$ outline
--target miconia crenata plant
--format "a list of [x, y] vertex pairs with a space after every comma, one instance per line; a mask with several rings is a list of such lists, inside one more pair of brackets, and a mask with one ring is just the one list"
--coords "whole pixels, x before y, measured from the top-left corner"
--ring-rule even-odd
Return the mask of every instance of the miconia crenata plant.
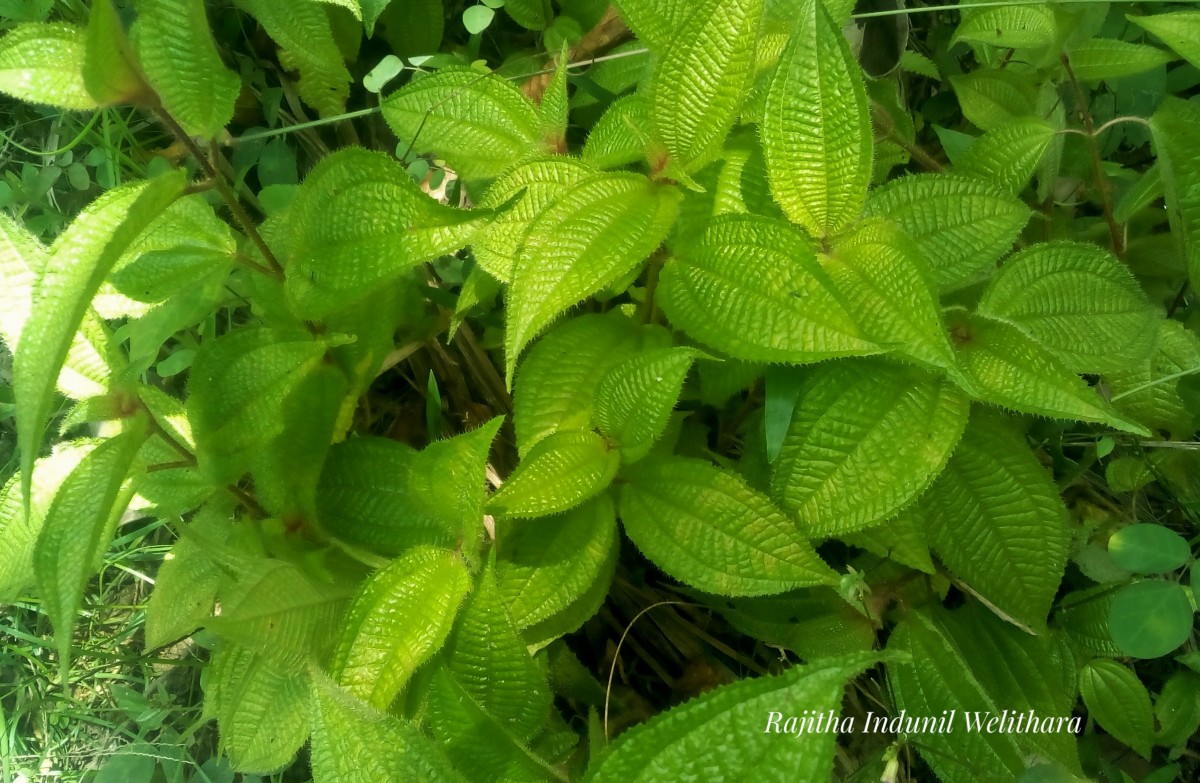
[[150, 520], [175, 534], [147, 605], [143, 642], [149, 652], [194, 635], [204, 650], [204, 717], [215, 719], [222, 754], [244, 774], [273, 774], [302, 759], [318, 783], [361, 781], [1070, 781], [1167, 781], [1199, 775], [1200, 655], [1194, 630], [1200, 533], [1200, 307], [1200, 13], [1186, 4], [977, 2], [938, 7], [887, 0], [638, 0], [332, 1], [96, 0], [87, 9], [7, 26], [0, 40], [0, 93], [57, 110], [136, 118], [161, 155], [95, 190], [63, 229], [0, 212], [0, 338], [9, 352], [20, 469], [0, 489], [0, 601], [33, 595], [52, 625], [61, 684], [68, 686], [81, 644], [74, 625], [116, 530]]

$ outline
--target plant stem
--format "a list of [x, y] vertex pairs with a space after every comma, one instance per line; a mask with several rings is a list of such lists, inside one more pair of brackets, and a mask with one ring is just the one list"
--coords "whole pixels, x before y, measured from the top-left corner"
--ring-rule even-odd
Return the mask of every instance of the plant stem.
[[1061, 56], [1061, 61], [1076, 97], [1078, 109], [1086, 134], [1086, 142], [1089, 152], [1095, 180], [1095, 188], [1100, 198], [1105, 219], [1108, 225], [1112, 250], [1119, 257], [1123, 257], [1125, 252], [1124, 233], [1115, 218], [1114, 213], [1111, 184], [1104, 173], [1094, 123], [1087, 104], [1087, 98], [1080, 85], [1070, 64], [1068, 55], [1064, 52]]

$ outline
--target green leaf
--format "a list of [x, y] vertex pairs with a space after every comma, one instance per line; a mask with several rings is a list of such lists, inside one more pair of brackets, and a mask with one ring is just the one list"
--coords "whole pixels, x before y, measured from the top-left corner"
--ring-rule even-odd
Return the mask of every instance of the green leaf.
[[947, 380], [915, 368], [908, 368], [875, 360], [826, 364], [815, 370], [807, 380], [773, 474], [772, 493], [782, 506], [795, 514], [812, 537], [823, 537], [863, 529], [888, 518], [910, 503], [930, 485], [947, 462], [967, 422], [969, 398]]
[[1019, 194], [1028, 184], [1042, 157], [1055, 139], [1055, 129], [1047, 122], [1038, 118], [1020, 118], [991, 129], [973, 142], [966, 152], [956, 161], [955, 172], [980, 179], [1010, 194]]
[[720, 688], [666, 712], [622, 734], [585, 780], [589, 783], [648, 783], [669, 780], [704, 780], [713, 783], [729, 783], [745, 779], [747, 769], [755, 769], [756, 779], [765, 783], [800, 781], [807, 783], [827, 780], [831, 776], [837, 734], [833, 730], [780, 738], [789, 717], [798, 718], [802, 707], [813, 716], [839, 711], [846, 682], [877, 660], [876, 654], [829, 659], [818, 664], [793, 667], [782, 675], [748, 679]]
[[1030, 217], [1029, 207], [996, 186], [973, 178], [950, 174], [921, 174], [901, 177], [873, 191], [865, 209], [866, 215], [884, 217], [894, 221], [917, 242], [922, 254], [931, 266], [936, 285], [944, 291], [976, 280], [1009, 250]]
[[698, 460], [672, 458], [643, 463], [626, 476], [620, 492], [620, 514], [627, 535], [652, 562], [681, 582], [718, 595], [750, 596], [780, 593], [797, 587], [836, 583], [836, 576], [818, 557], [795, 523], [735, 474]]
[[978, 305], [978, 313], [1013, 323], [1051, 352], [1072, 372], [1091, 373], [1118, 371], [1149, 358], [1158, 333], [1158, 314], [1127, 267], [1109, 252], [1095, 246], [1061, 240], [1037, 244], [1011, 257], [990, 282]]
[[1200, 675], [1192, 671], [1181, 669], [1176, 671], [1167, 679], [1154, 703], [1154, 712], [1159, 728], [1155, 738], [1155, 744], [1176, 747], [1186, 744], [1200, 729]]
[[1177, 321], [1163, 318], [1158, 323], [1157, 346], [1149, 358], [1107, 374], [1106, 379], [1113, 393], [1112, 402], [1119, 411], [1150, 427], [1166, 430], [1179, 438], [1186, 438], [1195, 430], [1194, 413], [1180, 395], [1180, 374], [1193, 371], [1200, 366], [1200, 338]]
[[1040, 48], [1054, 44], [1058, 30], [1053, 8], [1030, 4], [984, 8], [970, 8], [965, 2], [961, 20], [949, 45], [961, 42], [982, 44], [1011, 49]]
[[286, 286], [288, 297], [303, 317], [321, 318], [361, 300], [412, 267], [463, 247], [486, 222], [491, 212], [460, 210], [443, 205], [424, 195], [397, 161], [381, 153], [350, 147], [326, 157], [309, 174], [287, 212]]
[[82, 28], [65, 24], [26, 23], [16, 26], [0, 39], [0, 91], [23, 101], [50, 105], [69, 110], [84, 110], [97, 108], [97, 103], [86, 87], [83, 71], [86, 47], [86, 34]]
[[1191, 558], [1191, 550], [1187, 540], [1174, 531], [1157, 524], [1145, 523], [1126, 526], [1115, 532], [1108, 542], [1108, 551], [1117, 565], [1127, 571], [1139, 574], [1165, 573], [1182, 567]]
[[1076, 77], [1083, 81], [1095, 81], [1121, 78], [1137, 74], [1165, 64], [1173, 59], [1171, 55], [1155, 47], [1116, 39], [1092, 38], [1072, 46], [1068, 52], [1070, 65]]
[[1200, 68], [1200, 11], [1179, 11], [1149, 16], [1125, 16], [1133, 23], [1155, 35], [1195, 67]]
[[523, 630], [565, 611], [605, 577], [606, 566], [615, 558], [617, 547], [616, 511], [611, 497], [606, 494], [557, 516], [530, 520], [506, 520], [497, 526], [497, 574], [498, 588], [513, 621]]
[[277, 413], [279, 407], [321, 363], [327, 349], [326, 344], [315, 340], [305, 331], [284, 331], [263, 327], [248, 327], [231, 332], [203, 344], [192, 366], [187, 404], [189, 419], [193, 428], [200, 467], [216, 480], [227, 482], [236, 480], [247, 468], [256, 451], [280, 435], [287, 423]]
[[490, 25], [496, 13], [493, 9], [483, 5], [468, 6], [463, 12], [462, 17], [463, 24], [467, 31], [473, 35], [481, 33]]
[[607, 314], [585, 314], [561, 323], [535, 344], [521, 365], [516, 376], [513, 415], [518, 451], [524, 457], [535, 443], [556, 431], [587, 428], [592, 420], [593, 402], [599, 379], [620, 362], [635, 355], [644, 347], [648, 349], [658, 348], [663, 331], [641, 326], [617, 312]]
[[1095, 422], [1145, 437], [1150, 433], [1140, 425], [1125, 419], [1080, 378], [1065, 367], [1056, 355], [1029, 336], [1016, 325], [984, 316], [954, 312], [947, 318], [952, 339], [958, 351], [959, 365], [970, 382], [972, 395], [979, 400], [1014, 410], [1053, 418]]
[[607, 488], [616, 474], [620, 461], [619, 453], [611, 442], [595, 432], [585, 431], [559, 430], [538, 441], [524, 456], [514, 472], [490, 498], [486, 508], [491, 513], [514, 517], [539, 517], [566, 511], [595, 496]]
[[564, 153], [567, 149], [566, 136], [569, 118], [568, 79], [569, 49], [564, 45], [557, 58], [553, 75], [550, 81], [546, 86], [537, 109], [542, 132], [547, 148]]
[[860, 215], [869, 185], [874, 144], [863, 77], [847, 43], [820, 0], [798, 0], [794, 12], [795, 26], [769, 86], [760, 131], [772, 195], [790, 219], [815, 236], [834, 234]]
[[144, 227], [181, 194], [185, 183], [183, 171], [172, 171], [155, 179], [110, 190], [88, 206], [54, 242], [34, 290], [29, 318], [24, 324], [13, 366], [13, 388], [18, 402], [17, 429], [22, 449], [23, 489], [27, 498], [32, 469], [50, 411], [56, 381], [92, 298], [111, 267]]
[[644, 45], [657, 52], [667, 50], [676, 39], [677, 33], [688, 18], [691, 7], [685, 0], [617, 0], [613, 4], [619, 11], [621, 17]]
[[854, 533], [844, 533], [837, 536], [840, 540], [881, 557], [885, 557], [928, 574], [937, 573], [930, 555], [924, 520], [917, 503], [908, 507], [882, 524]]
[[527, 742], [545, 725], [550, 712], [552, 694], [542, 666], [532, 657], [507, 611], [497, 585], [495, 567], [489, 566], [482, 572], [478, 586], [466, 601], [446, 646], [446, 666], [449, 673], [472, 701], [520, 741]]
[[850, 311], [857, 313], [860, 326], [870, 340], [920, 364], [939, 369], [954, 368], [954, 353], [940, 318], [940, 309], [930, 269], [917, 244], [894, 225], [881, 220], [861, 223], [834, 243], [832, 252], [822, 257], [823, 265]]
[[1180, 247], [1193, 287], [1200, 287], [1200, 107], [1177, 98], [1167, 96], [1150, 121], [1158, 161], [1162, 174], [1166, 202], [1172, 230]]
[[198, 530], [207, 538], [224, 542], [231, 532], [232, 514], [222, 506], [218, 505], [200, 512], [187, 526], [156, 573], [154, 588], [146, 608], [144, 648], [148, 651], [164, 646], [189, 634], [204, 623], [213, 614], [214, 604], [223, 574], [217, 563], [207, 555], [200, 539], [189, 531]]
[[384, 117], [403, 145], [422, 153], [434, 153], [465, 179], [486, 179], [499, 175], [512, 165], [542, 149], [539, 119], [533, 105], [511, 82], [497, 75], [459, 66], [450, 66], [413, 81], [383, 101]]
[[1116, 657], [1124, 655], [1113, 641], [1109, 626], [1108, 615], [1115, 592], [1113, 586], [1101, 584], [1085, 590], [1079, 590], [1066, 594], [1060, 602], [1054, 616], [1054, 624], [1062, 633], [1064, 637], [1081, 658], [1097, 656]]
[[212, 139], [232, 120], [235, 102], [241, 89], [241, 81], [237, 74], [225, 67], [212, 36], [203, 0], [140, 0], [131, 38], [145, 77], [160, 97], [163, 108], [189, 135]]
[[948, 77], [959, 100], [964, 116], [983, 131], [992, 130], [1020, 118], [1035, 114], [1036, 104], [1036, 90], [1031, 80], [1010, 70], [1003, 70], [996, 68], [981, 68], [965, 74]]
[[753, 72], [755, 45], [764, 0], [702, 0], [690, 8], [678, 30], [672, 30], [671, 42], [657, 62], [649, 84], [649, 118], [655, 140], [662, 144], [668, 157], [664, 164], [654, 160], [651, 165], [671, 171], [693, 172], [715, 158], [723, 141], [737, 116]]
[[464, 783], [440, 748], [414, 726], [375, 710], [348, 694], [321, 672], [313, 671], [312, 676], [312, 767], [314, 783], [377, 783], [381, 781], [422, 781], [426, 783]]
[[82, 75], [87, 91], [96, 102], [103, 105], [128, 103], [145, 104], [153, 98], [153, 93], [144, 80], [121, 21], [110, 0], [97, 0], [92, 3], [86, 33], [86, 49], [82, 66]]
[[548, 14], [548, 7], [544, 0], [505, 0], [504, 9], [511, 18], [524, 28], [531, 30], [543, 30], [549, 21]]
[[736, 629], [765, 643], [796, 652], [803, 660], [815, 660], [869, 651], [876, 647], [876, 630], [872, 621], [842, 598], [833, 587], [808, 587], [777, 595], [748, 598], [724, 598], [710, 602]]
[[469, 577], [461, 558], [452, 552], [425, 547], [413, 549], [370, 577], [356, 598], [349, 612], [336, 648], [331, 670], [339, 682], [351, 695], [361, 698], [378, 709], [386, 709], [419, 666], [437, 652], [448, 636], [460, 605], [470, 589]]
[[138, 449], [146, 435], [143, 419], [131, 419], [120, 434], [105, 441], [87, 454], [63, 481], [48, 509], [33, 552], [33, 566], [43, 607], [54, 627], [62, 682], [66, 682], [69, 669], [72, 632], [76, 615], [81, 605], [85, 586], [99, 565], [118, 521], [130, 498], [129, 486], [126, 481]]
[[1172, 582], [1156, 580], [1142, 580], [1122, 587], [1113, 597], [1108, 611], [1108, 623], [1112, 640], [1123, 654], [1136, 658], [1148, 659], [1161, 657], [1175, 650], [1190, 637], [1193, 624], [1193, 611], [1185, 587]]
[[602, 169], [616, 168], [641, 161], [646, 158], [650, 141], [648, 130], [650, 126], [650, 106], [645, 96], [635, 93], [615, 100], [591, 127], [581, 154], [583, 161]]
[[216, 718], [222, 751], [228, 756], [234, 768], [240, 771], [267, 774], [282, 769], [292, 762], [297, 752], [307, 739], [310, 731], [310, 679], [303, 669], [287, 670], [267, 656], [235, 644], [223, 643], [214, 651], [206, 676], [210, 684], [206, 690], [205, 710]]
[[1067, 513], [1054, 483], [1019, 434], [1010, 428], [1005, 419], [976, 412], [941, 476], [919, 502], [930, 543], [946, 567], [963, 582], [968, 589], [1002, 617], [1027, 630], [1041, 631], [1060, 582], [1067, 558], [1070, 535]]
[[644, 457], [665, 430], [689, 370], [698, 352], [688, 348], [667, 348], [654, 351], [642, 352], [614, 366], [600, 377], [595, 394], [595, 420], [601, 430], [619, 445], [622, 459], [627, 464]]
[[654, 184], [639, 174], [601, 174], [579, 183], [546, 207], [530, 224], [518, 255], [509, 289], [505, 344], [507, 375], [510, 379], [520, 352], [563, 311], [634, 271], [662, 241], [675, 219], [680, 195], [676, 188]]
[[1080, 689], [1083, 700], [1092, 718], [1115, 738], [1128, 745], [1145, 758], [1149, 760], [1153, 735], [1154, 721], [1149, 694], [1136, 673], [1116, 661], [1102, 659], [1089, 662], [1080, 672]]
[[269, 0], [237, 0], [238, 5], [252, 15], [280, 48], [279, 58], [284, 67], [297, 72], [296, 89], [302, 99], [317, 110], [321, 116], [330, 116], [344, 111], [352, 80], [336, 41], [329, 14], [323, 4], [315, 2], [280, 3]]
[[883, 350], [864, 338], [805, 239], [782, 221], [749, 215], [727, 215], [712, 219], [696, 237], [689, 239], [663, 267], [659, 284], [660, 304], [674, 325], [698, 340], [736, 358], [757, 361], [807, 363], [834, 357], [873, 354]]

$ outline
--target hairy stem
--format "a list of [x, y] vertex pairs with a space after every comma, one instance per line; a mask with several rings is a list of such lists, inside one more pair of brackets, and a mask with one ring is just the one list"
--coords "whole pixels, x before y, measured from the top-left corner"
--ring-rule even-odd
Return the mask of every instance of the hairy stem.
[[1078, 81], [1069, 61], [1069, 57], [1064, 53], [1061, 60], [1077, 100], [1078, 109], [1086, 134], [1086, 140], [1093, 171], [1095, 188], [1101, 200], [1103, 213], [1109, 229], [1112, 250], [1119, 257], [1123, 257], [1125, 252], [1125, 243], [1124, 234], [1114, 215], [1112, 186], [1103, 170], [1098, 141], [1096, 137], [1097, 132], [1088, 107], [1087, 98]]

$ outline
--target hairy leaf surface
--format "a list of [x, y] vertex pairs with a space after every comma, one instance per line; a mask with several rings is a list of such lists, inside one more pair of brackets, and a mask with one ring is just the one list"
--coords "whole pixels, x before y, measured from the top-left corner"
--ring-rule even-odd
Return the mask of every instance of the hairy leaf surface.
[[1182, 253], [1193, 287], [1200, 281], [1200, 109], [1193, 104], [1174, 97], [1167, 97], [1150, 121], [1162, 176], [1171, 227]]
[[595, 431], [559, 430], [538, 441], [527, 453], [512, 474], [487, 502], [488, 512], [514, 517], [539, 517], [566, 511], [602, 492], [614, 478], [620, 463], [620, 455], [612, 443]]
[[1149, 758], [1154, 731], [1154, 718], [1149, 694], [1136, 673], [1114, 660], [1098, 659], [1090, 662], [1081, 670], [1079, 685], [1084, 704], [1097, 722], [1114, 737], [1128, 745], [1145, 758]]
[[1055, 139], [1055, 130], [1050, 123], [1038, 118], [1025, 117], [1015, 120], [990, 130], [974, 141], [964, 154], [957, 160], [954, 169], [956, 173], [978, 178], [1010, 194], [1019, 194], [1028, 184], [1044, 155]]
[[1200, 68], [1200, 11], [1179, 11], [1148, 16], [1127, 16], [1128, 19], [1140, 27], [1154, 34], [1178, 54], [1194, 66]]
[[0, 91], [20, 100], [74, 110], [96, 109], [97, 103], [86, 87], [83, 71], [86, 47], [86, 34], [82, 28], [66, 24], [25, 23], [12, 29], [0, 39]]
[[688, 372], [697, 353], [693, 348], [668, 348], [643, 352], [616, 365], [600, 377], [595, 396], [595, 420], [601, 430], [619, 444], [622, 459], [628, 464], [644, 457], [665, 430]]

